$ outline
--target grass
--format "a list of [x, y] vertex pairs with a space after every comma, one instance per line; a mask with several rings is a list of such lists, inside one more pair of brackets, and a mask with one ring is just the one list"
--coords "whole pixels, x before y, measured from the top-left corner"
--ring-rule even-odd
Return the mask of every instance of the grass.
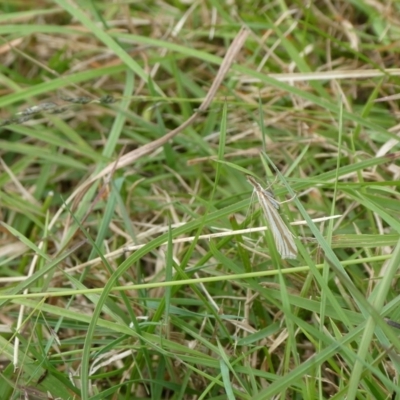
[[[68, 2], [63, 0], [31, 2], [23, 1], [1, 3], [0, 189], [1, 359], [0, 391], [4, 399], [32, 398], [91, 399], [381, 399], [400, 398], [398, 384], [400, 344], [396, 322], [400, 321], [397, 270], [400, 260], [399, 154], [397, 119], [399, 12], [397, 2], [310, 2], [226, 2]], [[296, 260], [281, 260], [258, 207], [252, 201], [246, 173], [272, 185], [276, 198], [284, 202], [279, 212], [295, 234], [299, 254]]]

